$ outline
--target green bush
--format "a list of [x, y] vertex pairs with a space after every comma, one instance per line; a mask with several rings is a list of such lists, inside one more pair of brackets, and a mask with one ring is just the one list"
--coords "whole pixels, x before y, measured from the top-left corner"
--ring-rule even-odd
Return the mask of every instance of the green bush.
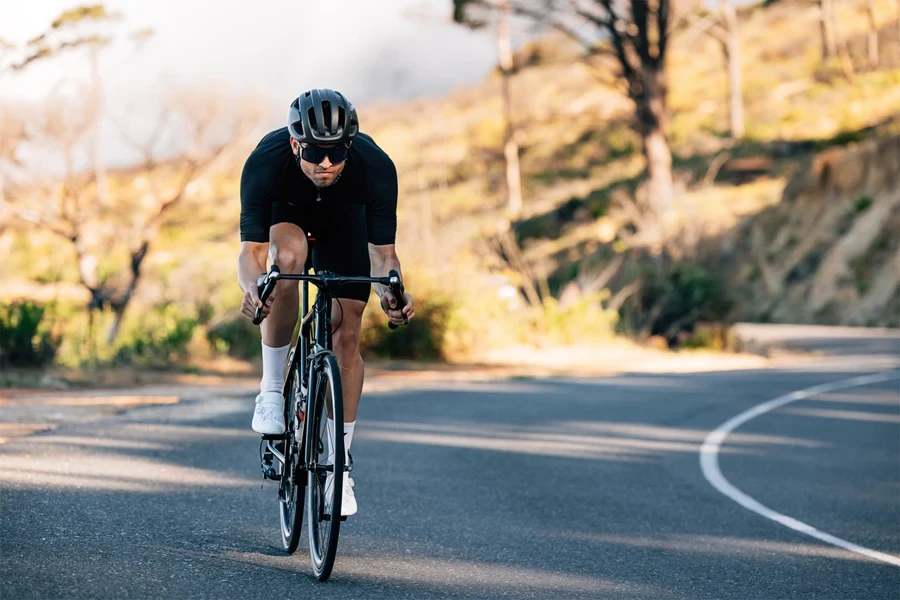
[[607, 339], [613, 337], [618, 316], [615, 312], [603, 308], [602, 302], [609, 299], [608, 289], [601, 292], [582, 296], [572, 302], [564, 304], [551, 297], [544, 300], [542, 310], [539, 314], [539, 319], [530, 329], [529, 342], [534, 343], [574, 344], [590, 342]]
[[0, 367], [42, 367], [51, 363], [55, 358], [60, 342], [59, 336], [54, 335], [46, 321], [47, 307], [30, 301], [24, 301], [0, 306]]
[[718, 322], [727, 321], [735, 302], [728, 292], [724, 278], [697, 265], [681, 263], [667, 267], [658, 265], [645, 267], [640, 275], [640, 290], [620, 310], [623, 328], [641, 336], [662, 336], [671, 347], [677, 346], [686, 335], [694, 332], [696, 325], [701, 322]]
[[453, 305], [447, 300], [431, 297], [426, 300], [416, 302], [416, 317], [410, 323], [395, 330], [390, 330], [387, 325], [387, 319], [377, 302], [377, 297], [368, 307], [365, 315], [361, 337], [361, 347], [364, 354], [393, 359], [438, 360], [446, 360], [447, 354], [446, 335], [454, 317]]
[[239, 359], [248, 360], [256, 358], [260, 355], [261, 347], [260, 328], [256, 326], [245, 316], [239, 314], [236, 316], [211, 327], [207, 334], [207, 338], [215, 351]]
[[187, 357], [190, 343], [195, 329], [198, 323], [196, 316], [184, 314], [183, 307], [172, 303], [168, 303], [153, 308], [142, 315], [141, 320], [129, 331], [123, 333], [114, 359], [118, 363], [150, 368], [164, 368], [174, 365]]
[[868, 196], [863, 195], [858, 198], [857, 199], [854, 204], [854, 210], [856, 213], [860, 213], [866, 210], [872, 203], [872, 199]]

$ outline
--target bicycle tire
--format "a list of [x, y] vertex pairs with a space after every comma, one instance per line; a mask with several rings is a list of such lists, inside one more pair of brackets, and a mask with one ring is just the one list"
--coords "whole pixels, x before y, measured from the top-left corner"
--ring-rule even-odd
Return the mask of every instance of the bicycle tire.
[[[315, 388], [310, 390], [311, 394], [306, 419], [306, 439], [309, 443], [310, 467], [308, 472], [305, 503], [310, 556], [314, 573], [318, 580], [325, 581], [330, 576], [335, 560], [341, 521], [341, 500], [344, 472], [343, 403], [340, 373], [335, 357], [330, 353], [323, 353], [317, 360], [318, 364], [314, 374]], [[319, 468], [319, 461], [327, 459], [326, 421], [329, 411], [334, 418], [335, 425], [334, 448], [335, 453], [332, 467], [334, 475], [332, 505], [328, 508], [325, 501], [325, 482], [328, 472], [323, 468]]]
[[294, 430], [296, 406], [296, 397], [300, 387], [300, 380], [297, 361], [292, 361], [285, 387], [285, 420], [287, 436], [282, 451], [285, 457], [285, 464], [281, 465], [281, 485], [279, 497], [279, 517], [283, 548], [290, 554], [296, 551], [301, 537], [305, 503], [305, 479], [301, 478], [298, 466], [303, 460], [302, 440], [297, 440], [295, 436], [302, 433], [303, 428]]

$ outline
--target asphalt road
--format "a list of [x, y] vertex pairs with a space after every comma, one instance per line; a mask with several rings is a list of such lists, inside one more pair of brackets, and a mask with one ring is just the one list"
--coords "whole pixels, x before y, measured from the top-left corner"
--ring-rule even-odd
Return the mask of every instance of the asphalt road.
[[[177, 405], [146, 408], [96, 423], [74, 425], [0, 445], [0, 598], [41, 598], [332, 598], [351, 599], [494, 598], [875, 599], [900, 597], [900, 568], [808, 537], [745, 509], [715, 489], [701, 473], [698, 451], [708, 433], [730, 418], [762, 402], [802, 388], [890, 368], [900, 364], [900, 337], [888, 336], [822, 338], [820, 334], [795, 343], [816, 345], [823, 358], [791, 368], [692, 375], [629, 375], [610, 378], [523, 380], [470, 384], [427, 384], [365, 396], [353, 449], [359, 514], [343, 524], [336, 570], [327, 584], [314, 581], [305, 551], [288, 557], [280, 548], [274, 483], [261, 484], [257, 437], [249, 429], [251, 399], [194, 398]], [[722, 473], [735, 487], [770, 508], [861, 546], [900, 557], [900, 392], [897, 379], [800, 400], [747, 422], [726, 439], [719, 458]]]

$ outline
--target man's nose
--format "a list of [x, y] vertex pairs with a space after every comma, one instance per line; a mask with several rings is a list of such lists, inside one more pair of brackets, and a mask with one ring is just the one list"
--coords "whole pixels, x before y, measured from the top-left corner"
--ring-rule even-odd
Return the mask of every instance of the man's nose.
[[332, 164], [327, 154], [319, 164], [319, 166], [320, 166], [326, 169], [332, 166]]

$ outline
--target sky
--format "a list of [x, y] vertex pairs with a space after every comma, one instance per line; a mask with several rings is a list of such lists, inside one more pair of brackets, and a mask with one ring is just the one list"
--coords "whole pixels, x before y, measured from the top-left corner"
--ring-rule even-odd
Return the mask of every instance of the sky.
[[[298, 0], [152, 0], [106, 0], [105, 7], [123, 17], [107, 29], [118, 41], [101, 52], [99, 63], [107, 112], [128, 115], [132, 106], [142, 106], [146, 114], [152, 113], [154, 101], [160, 104], [167, 91], [182, 86], [207, 86], [238, 96], [248, 93], [268, 98], [272, 107], [264, 125], [279, 127], [291, 101], [303, 91], [317, 86], [338, 89], [359, 106], [379, 100], [406, 100], [423, 96], [438, 96], [483, 78], [496, 63], [496, 44], [487, 32], [473, 32], [450, 22], [452, 0], [347, 0], [317, 3]], [[91, 78], [86, 52], [79, 51], [33, 63], [21, 72], [0, 74], [0, 101], [15, 100], [38, 106], [56, 90], [73, 91]], [[0, 39], [20, 46], [45, 30], [62, 11], [93, 2], [73, 0], [0, 0]], [[110, 163], [125, 164], [136, 158], [108, 122], [103, 129], [103, 153]], [[148, 27], [155, 34], [138, 49], [126, 34]]]
[[[153, 92], [163, 84], [211, 84], [237, 93], [253, 91], [287, 103], [305, 89], [329, 86], [343, 91], [355, 104], [387, 99], [403, 100], [426, 95], [441, 95], [454, 88], [482, 79], [496, 61], [494, 42], [487, 33], [474, 33], [450, 22], [451, 0], [343, 0], [339, 3], [290, 0], [221, 0], [214, 3], [207, 0], [108, 0], [104, 6], [123, 15], [123, 20], [111, 30], [118, 35], [150, 27], [155, 34], [138, 52], [130, 42], [120, 42], [102, 54], [101, 66], [107, 91]], [[0, 77], [0, 96], [39, 100], [63, 79], [81, 77], [88, 71], [84, 55], [32, 64], [24, 73]], [[19, 44], [43, 31], [61, 11], [77, 6], [80, 2], [53, 0], [0, 0], [0, 38]]]

